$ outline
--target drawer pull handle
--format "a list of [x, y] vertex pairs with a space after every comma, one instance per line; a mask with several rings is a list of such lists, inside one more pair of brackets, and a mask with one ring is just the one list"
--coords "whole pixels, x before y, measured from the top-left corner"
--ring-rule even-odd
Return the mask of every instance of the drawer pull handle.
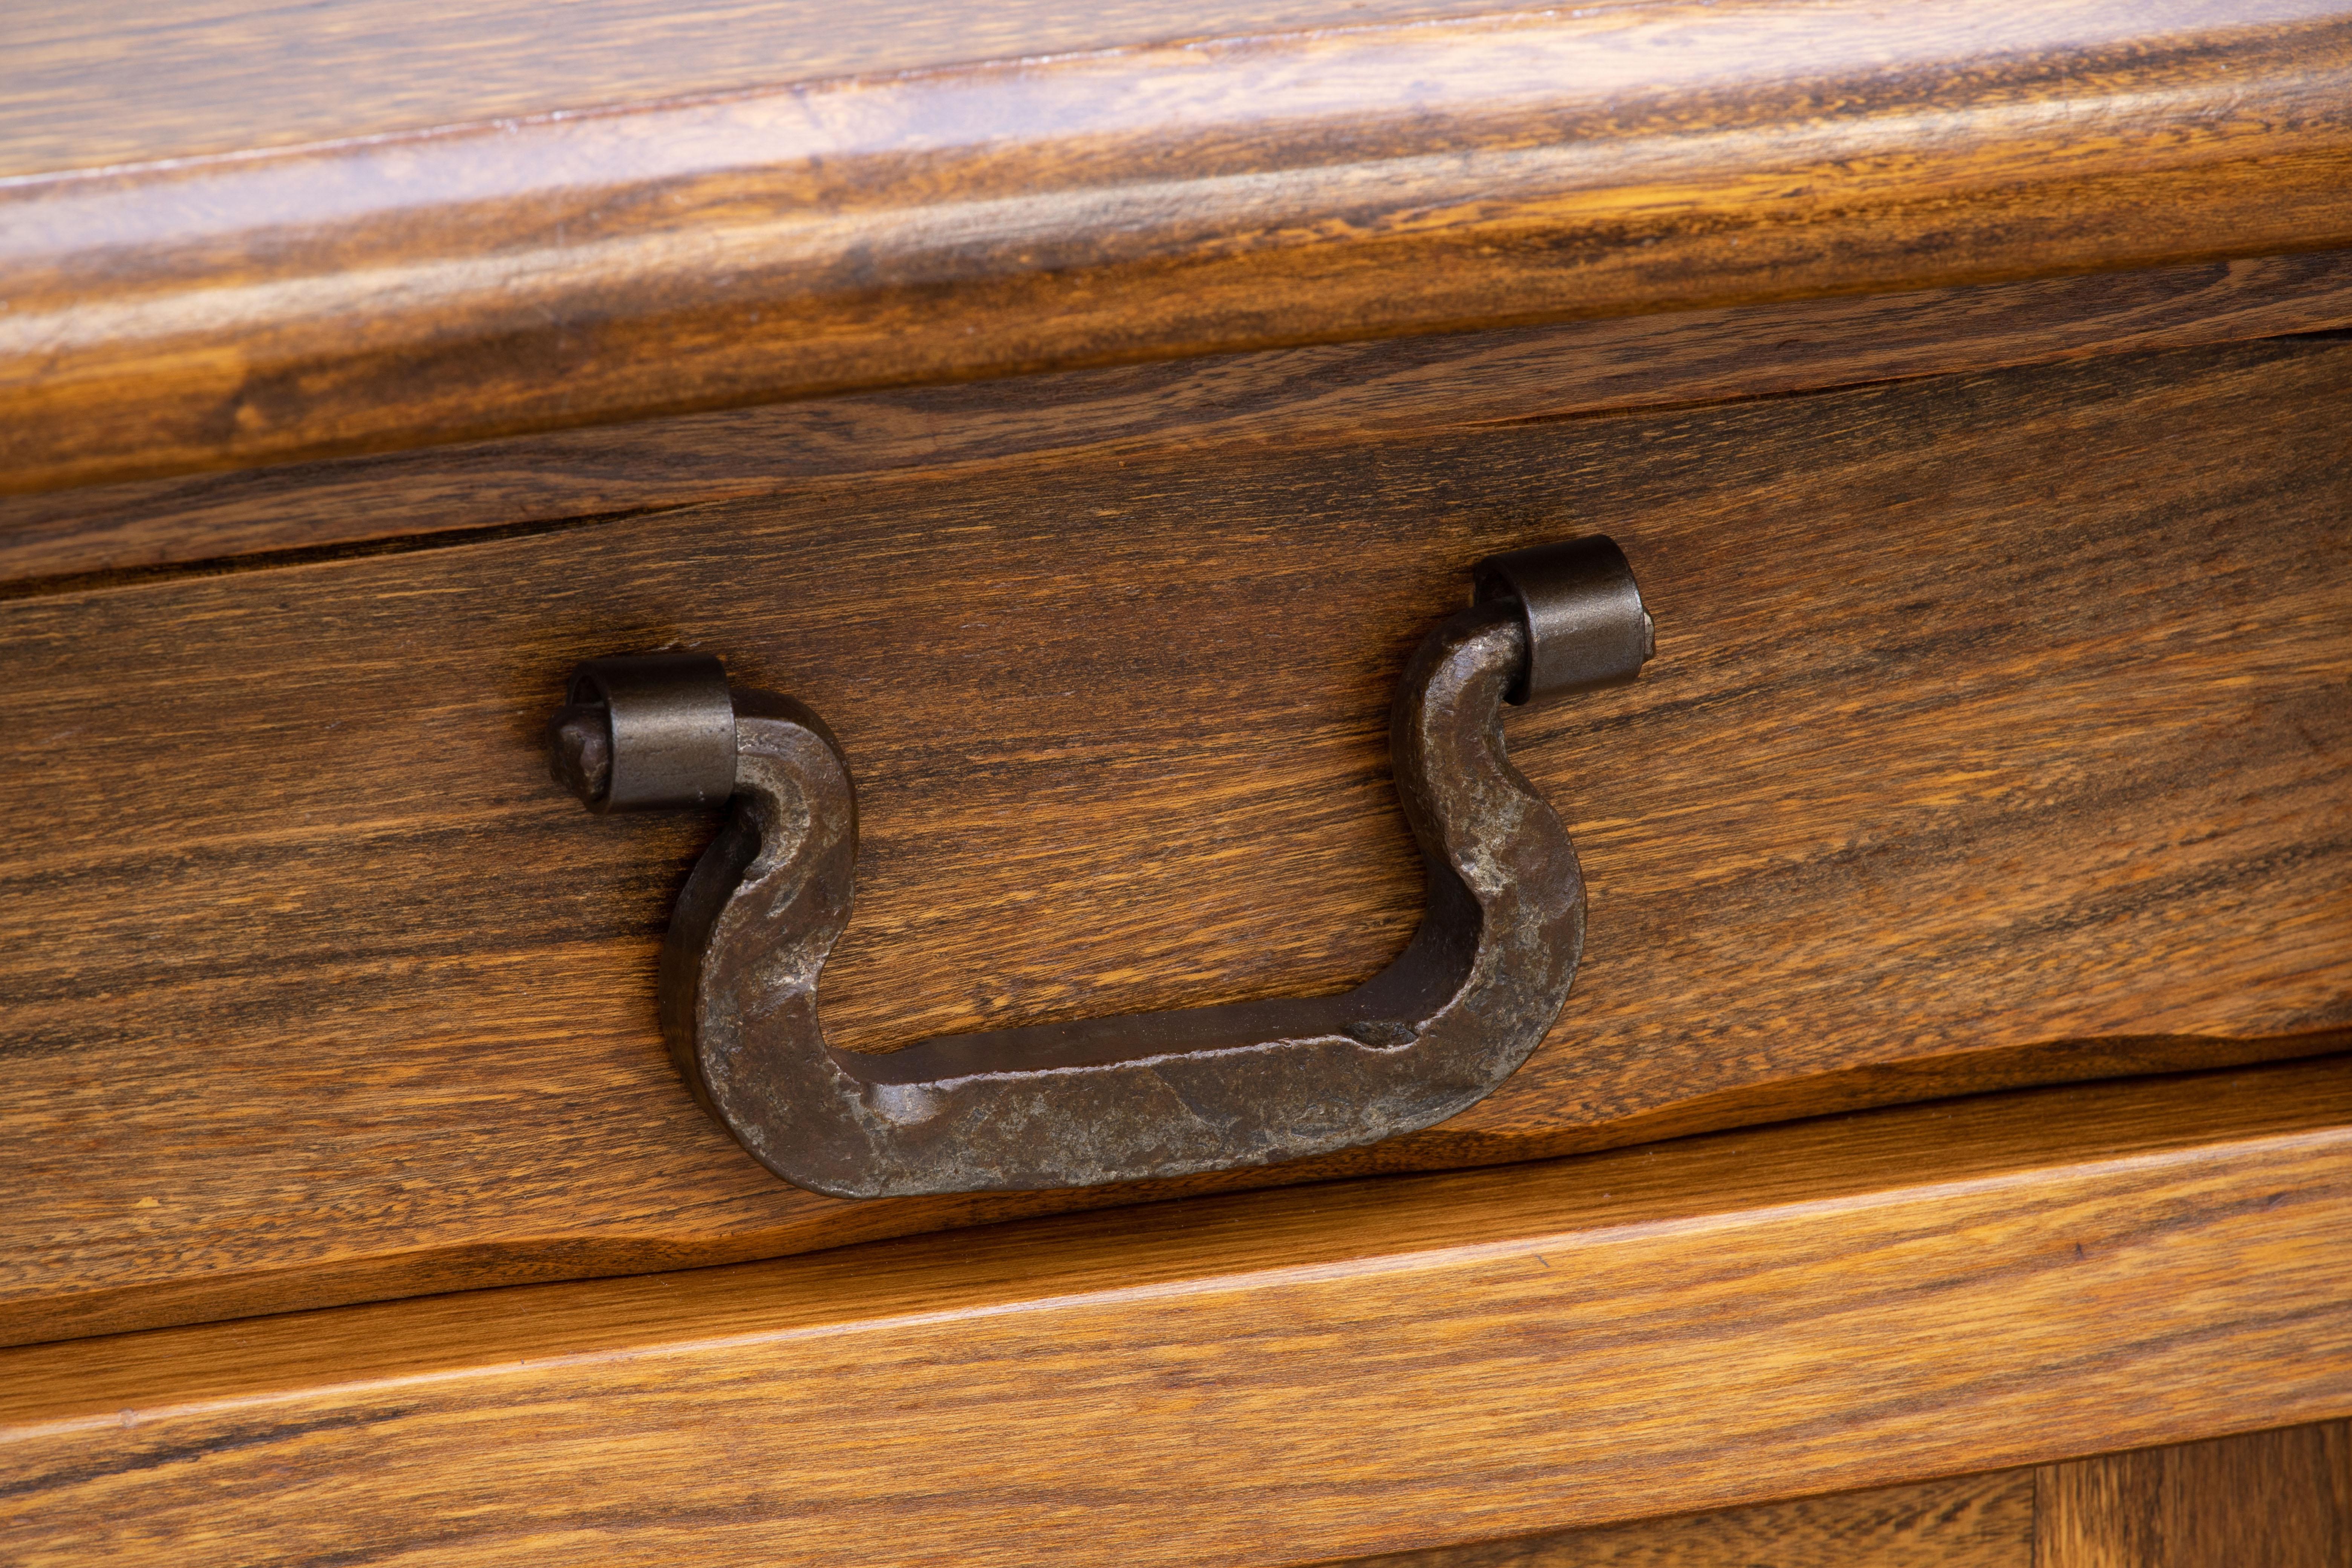
[[733, 805], [727, 826], [697, 865], [674, 912], [660, 961], [660, 1018], [670, 1053], [701, 1104], [766, 1168], [798, 1185], [845, 1198], [1076, 1186], [1257, 1165], [1365, 1144], [1447, 1119], [1490, 1093], [1534, 1050], [1564, 1005], [1582, 946], [1585, 897], [1573, 847], [1557, 816], [1507, 759], [1500, 718], [1505, 704], [1632, 681], [1653, 651], [1651, 621], [1622, 552], [1600, 537], [1494, 556], [1474, 569], [1474, 604], [1432, 630], [1411, 659], [1391, 712], [1394, 782], [1428, 870], [1428, 911], [1406, 949], [1386, 970], [1352, 991], [934, 1038], [889, 1053], [842, 1052], [824, 1044], [815, 1002], [820, 969], [851, 914], [856, 830], [854, 792], [845, 759], [820, 720], [797, 701], [728, 689], [718, 659], [688, 654], [590, 660], [579, 666], [551, 730], [552, 773], [593, 810]]

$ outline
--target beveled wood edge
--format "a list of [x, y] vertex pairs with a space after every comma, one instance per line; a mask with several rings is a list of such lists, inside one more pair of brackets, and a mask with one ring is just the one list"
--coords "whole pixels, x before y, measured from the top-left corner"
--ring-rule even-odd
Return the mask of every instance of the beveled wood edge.
[[0, 490], [22, 491], [438, 443], [877, 388], [1252, 349], [1822, 295], [1876, 292], [2326, 247], [2352, 241], [2352, 19], [2319, 0], [2184, 0], [2156, 23], [2119, 0], [1933, 2], [1887, 15], [1855, 1], [1742, 0], [1324, 31], [905, 75], [14, 182], [0, 190]]
[[1598, 416], [2148, 349], [2180, 348], [2352, 327], [2352, 249], [1951, 289], [1657, 313], [1549, 326], [1319, 346], [844, 396], [360, 457], [0, 498], [0, 598], [140, 582], [177, 570], [267, 569], [341, 551], [415, 549], [910, 471], [974, 470], [999, 463], [1093, 459], [1177, 445], [1207, 455], [1222, 447], [1360, 443], [1418, 436], [1438, 427]]
[[1895, 1190], [2012, 1180], [2021, 1173], [2149, 1159], [2239, 1142], [2308, 1137], [2352, 1142], [2352, 1053], [2231, 1069], [2011, 1090], [1714, 1132], [1514, 1165], [1379, 1176], [1197, 1198], [1188, 1203], [1034, 1218], [726, 1266], [448, 1293], [0, 1349], [0, 1435], [136, 1411], [248, 1400], [291, 1389], [442, 1374], [471, 1366], [726, 1340], [743, 1333], [801, 1333], [1094, 1297], [1140, 1301], [1203, 1283], [1345, 1268], [1389, 1268], [1415, 1257], [1520, 1245], [1537, 1237], [1676, 1225], [1758, 1206], [1805, 1208]]
[[[1357, 1555], [1887, 1485], [2344, 1416], [2352, 1405], [2352, 1060], [2339, 1058], [2221, 1074], [2029, 1091], [1800, 1123], [1501, 1171], [1342, 1184], [1124, 1214], [1041, 1221], [728, 1269], [446, 1297], [0, 1352], [0, 1455], [17, 1476], [18, 1505], [138, 1520], [236, 1494], [255, 1531], [322, 1518], [299, 1500], [308, 1481], [371, 1468], [322, 1435], [344, 1429], [392, 1475], [467, 1474], [516, 1508], [609, 1422], [616, 1438], [655, 1418], [678, 1442], [677, 1401], [705, 1402], [733, 1458], [793, 1479], [844, 1550], [885, 1531], [900, 1556], [942, 1548], [991, 1493], [992, 1455], [1087, 1440], [1059, 1428], [1068, 1396], [1107, 1419], [1140, 1400], [1118, 1452], [1088, 1452], [1088, 1483], [1161, 1531], [1271, 1488], [1303, 1487], [1301, 1506], [1248, 1521], [1262, 1561]], [[737, 1485], [726, 1476], [649, 1471], [605, 1505], [664, 1531]], [[1205, 1355], [1244, 1323], [1277, 1325], [1281, 1339], [1168, 1404], [1150, 1368]], [[877, 1492], [809, 1457], [914, 1442], [927, 1457], [924, 1488]], [[1037, 1352], [978, 1427], [929, 1415], [1017, 1342]], [[1339, 1483], [1300, 1436], [1328, 1415], [1384, 1436]], [[1124, 1562], [1175, 1561], [1152, 1527], [1128, 1517]], [[866, 1367], [873, 1396], [843, 1405], [827, 1367]], [[467, 1468], [478, 1440], [505, 1454], [490, 1479]], [[1430, 1485], [1444, 1487], [1444, 1519], [1414, 1510]], [[534, 1437], [559, 1399], [568, 1436]], [[1488, 1440], [1507, 1431], [1510, 1463], [1494, 1464]], [[1456, 1396], [1426, 1397], [1439, 1366]], [[773, 1410], [772, 1430], [730, 1402]], [[1013, 1562], [999, 1542], [971, 1561]], [[1656, 1377], [1677, 1368], [1665, 1410]]]
[[1153, 1182], [1020, 1194], [975, 1194], [943, 1199], [868, 1202], [803, 1216], [789, 1224], [699, 1243], [627, 1232], [511, 1239], [386, 1256], [313, 1259], [300, 1268], [129, 1285], [0, 1303], [0, 1354], [16, 1347], [411, 1300], [440, 1290], [455, 1268], [485, 1289], [524, 1288], [746, 1265], [920, 1237], [957, 1237], [979, 1226], [1368, 1178], [1516, 1167], [1816, 1117], [1873, 1111], [1999, 1090], [2074, 1085], [2329, 1058], [2352, 1049], [2352, 1028], [2327, 1028], [2296, 1035], [2240, 1039], [2213, 1037], [2147, 1037], [2075, 1040], [1794, 1078], [1758, 1088], [1696, 1097], [1656, 1111], [1530, 1138], [1447, 1132], [1443, 1124], [1416, 1137], [1308, 1161]]

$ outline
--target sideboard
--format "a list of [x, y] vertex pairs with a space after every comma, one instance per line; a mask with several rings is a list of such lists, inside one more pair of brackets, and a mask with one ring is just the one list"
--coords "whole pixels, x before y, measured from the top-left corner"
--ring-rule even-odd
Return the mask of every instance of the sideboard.
[[[2333, 1565], [2352, 1556], [2352, 12], [2336, 0], [1632, 4], [1483, 15], [1332, 0], [833, 9], [796, 4], [259, 7], [104, 5], [22, 23], [0, 79], [0, 617], [10, 696], [0, 872], [0, 1539], [8, 1561], [1585, 1564]], [[643, 723], [716, 702], [718, 784], [615, 811], [641, 722], [594, 671], [659, 667], [703, 682]], [[1528, 703], [1557, 638], [1599, 635], [1503, 567], [1604, 554], [1637, 654]], [[929, 1140], [933, 1174], [805, 1175], [810, 1109], [775, 1065], [787, 1019], [876, 1152]], [[750, 782], [793, 745], [834, 786]], [[1483, 1077], [1416, 1064], [1458, 1034]]]

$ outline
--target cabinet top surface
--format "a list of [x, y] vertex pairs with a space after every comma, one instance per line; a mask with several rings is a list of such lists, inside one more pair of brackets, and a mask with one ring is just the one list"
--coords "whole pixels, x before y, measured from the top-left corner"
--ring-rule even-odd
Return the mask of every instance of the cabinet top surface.
[[2340, 0], [2174, 0], [2126, 5], [2115, 0], [1971, 0], [1884, 8], [1754, 0], [1721, 5], [1617, 3], [1562, 13], [1439, 0], [1198, 0], [1179, 8], [1133, 0], [1010, 0], [981, 8], [899, 0], [847, 7], [799, 0], [719, 0], [686, 10], [654, 0], [572, 0], [555, 7], [520, 0], [448, 0], [392, 8], [365, 0], [328, 0], [290, 9], [242, 0], [98, 1], [71, 8], [12, 7], [0, 77], [0, 179], [377, 136], [852, 78], [882, 79], [990, 62], [1046, 67], [1077, 55], [1188, 44], [1258, 41], [1494, 16], [1575, 24], [1591, 41], [1570, 74], [1619, 91], [1669, 85], [1696, 72], [1759, 81], [1832, 73], [1854, 63], [1908, 68], [1996, 56], [2021, 57], [2309, 22], [2340, 14]]

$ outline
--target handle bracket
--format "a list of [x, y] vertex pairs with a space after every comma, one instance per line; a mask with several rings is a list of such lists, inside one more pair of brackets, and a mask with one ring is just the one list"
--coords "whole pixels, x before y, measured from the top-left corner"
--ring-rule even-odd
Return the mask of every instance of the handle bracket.
[[1391, 744], [1399, 798], [1427, 866], [1428, 910], [1406, 950], [1379, 975], [1348, 992], [933, 1038], [888, 1053], [844, 1052], [825, 1045], [815, 1005], [819, 973], [851, 914], [856, 833], [856, 796], [845, 759], [819, 719], [791, 699], [727, 689], [716, 659], [673, 655], [584, 662], [551, 728], [551, 772], [593, 810], [711, 805], [731, 789], [731, 816], [681, 893], [662, 952], [659, 1007], [667, 1047], [698, 1100], [763, 1165], [793, 1184], [845, 1198], [1079, 1186], [1276, 1163], [1368, 1143], [1441, 1121], [1488, 1095], [1535, 1049], [1564, 1005], [1583, 943], [1584, 896], [1575, 852], [1558, 816], [1507, 758], [1500, 717], [1506, 702], [1630, 681], [1654, 647], [1651, 620], [1618, 547], [1596, 538], [1489, 559], [1474, 573], [1478, 601], [1432, 630], [1410, 661], [1391, 712]]

